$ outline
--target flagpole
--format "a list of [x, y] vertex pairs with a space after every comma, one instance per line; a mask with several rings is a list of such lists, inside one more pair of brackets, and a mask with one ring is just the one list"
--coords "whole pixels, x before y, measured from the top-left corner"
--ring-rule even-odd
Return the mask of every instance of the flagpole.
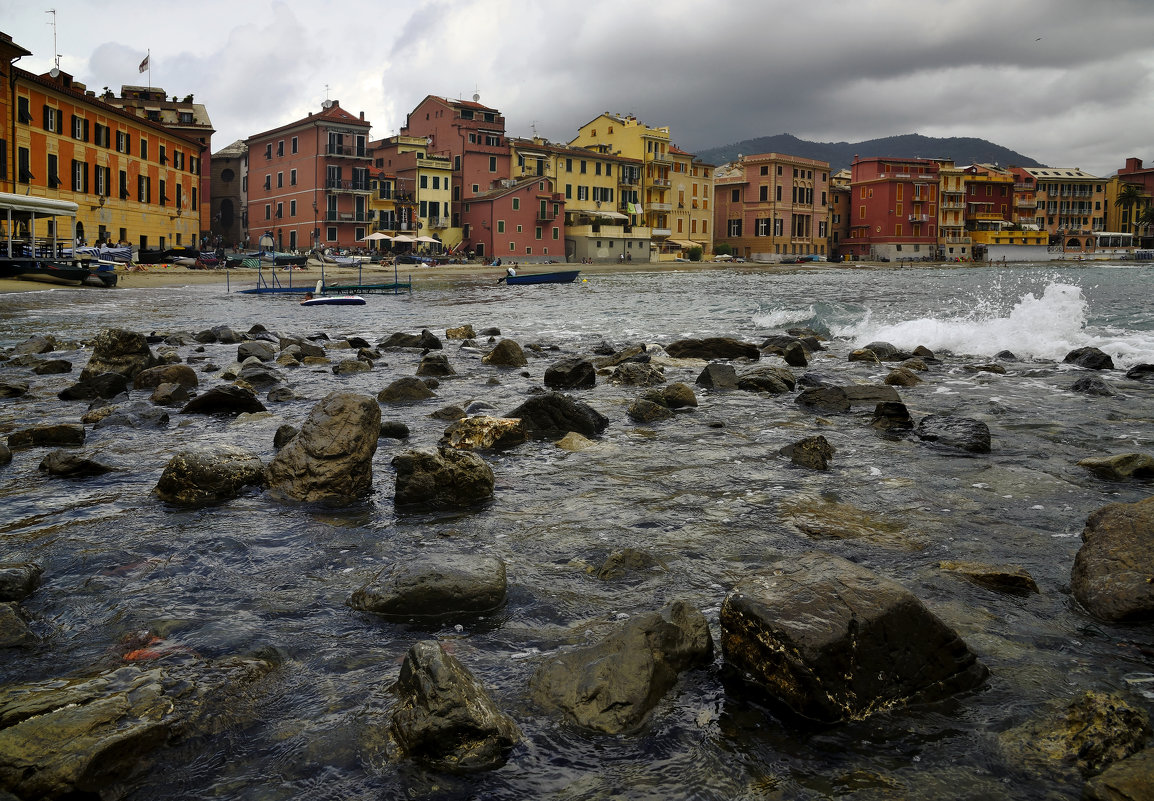
[[149, 92], [151, 92], [151, 68], [150, 53], [150, 49], [147, 50], [146, 60], [148, 76], [147, 79]]

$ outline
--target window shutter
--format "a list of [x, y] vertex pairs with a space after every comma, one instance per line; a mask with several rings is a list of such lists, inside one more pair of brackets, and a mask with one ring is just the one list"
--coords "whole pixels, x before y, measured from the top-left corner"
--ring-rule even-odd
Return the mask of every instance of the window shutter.
[[46, 131], [51, 129], [51, 126], [50, 122], [52, 110], [46, 103], [43, 107], [43, 127]]

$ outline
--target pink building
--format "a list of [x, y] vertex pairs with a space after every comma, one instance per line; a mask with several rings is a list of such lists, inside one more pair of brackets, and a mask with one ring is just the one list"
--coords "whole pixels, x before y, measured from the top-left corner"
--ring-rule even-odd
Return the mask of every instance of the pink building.
[[843, 245], [842, 252], [859, 259], [892, 261], [932, 259], [937, 257], [937, 237], [939, 166], [937, 162], [929, 159], [872, 158], [862, 159], [855, 156], [851, 170], [850, 237]]
[[501, 258], [505, 263], [527, 261], [564, 260], [566, 252], [564, 226], [564, 196], [556, 192], [553, 179], [545, 177], [532, 177], [520, 180], [506, 179], [493, 190], [471, 198], [463, 203], [462, 220], [467, 251], [486, 259]]
[[357, 117], [340, 108], [339, 101], [326, 101], [323, 110], [286, 125], [248, 137], [247, 218], [252, 246], [265, 232], [272, 236], [277, 250], [293, 251], [329, 247], [358, 247], [369, 231], [371, 184], [370, 178], [371, 158], [367, 145], [370, 125], [362, 113]]

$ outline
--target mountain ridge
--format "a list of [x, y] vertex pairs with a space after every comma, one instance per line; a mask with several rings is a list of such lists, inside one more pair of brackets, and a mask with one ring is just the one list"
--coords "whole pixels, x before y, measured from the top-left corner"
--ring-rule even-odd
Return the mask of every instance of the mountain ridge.
[[984, 139], [972, 137], [930, 137], [918, 134], [904, 134], [855, 142], [811, 142], [787, 133], [758, 137], [727, 145], [704, 149], [695, 154], [705, 163], [717, 166], [736, 160], [737, 156], [776, 152], [784, 155], [797, 156], [828, 162], [832, 172], [851, 167], [853, 156], [899, 158], [951, 158], [956, 165], [963, 166], [976, 163], [992, 163], [1004, 166], [1039, 167], [1046, 166], [1027, 156]]

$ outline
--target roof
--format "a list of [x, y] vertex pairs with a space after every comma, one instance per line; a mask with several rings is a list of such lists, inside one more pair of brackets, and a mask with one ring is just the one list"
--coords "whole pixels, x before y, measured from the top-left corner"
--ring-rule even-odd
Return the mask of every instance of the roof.
[[1096, 180], [1100, 180], [1099, 177], [1085, 172], [1078, 168], [1028, 168], [1024, 171], [1036, 178], [1051, 178], [1055, 179], [1066, 178]]
[[245, 143], [268, 137], [294, 129], [315, 125], [319, 122], [327, 122], [360, 127], [365, 127], [366, 133], [371, 127], [371, 123], [340, 108], [338, 100], [325, 101], [329, 105], [320, 112], [313, 112], [304, 117], [274, 128], [247, 137]]

